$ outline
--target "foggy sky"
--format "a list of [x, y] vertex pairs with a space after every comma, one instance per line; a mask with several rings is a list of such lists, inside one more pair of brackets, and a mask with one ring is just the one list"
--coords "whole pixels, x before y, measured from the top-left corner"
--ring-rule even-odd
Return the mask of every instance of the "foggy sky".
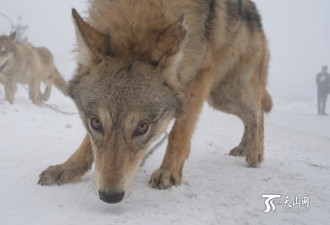
[[271, 59], [269, 75], [269, 88], [272, 95], [287, 96], [316, 96], [316, 84], [315, 80], [316, 74], [320, 72], [323, 65], [327, 65], [330, 69], [330, 0], [255, 0], [263, 19], [264, 27], [269, 42], [271, 54]]
[[[268, 39], [271, 53], [268, 88], [273, 97], [314, 97], [316, 93], [315, 77], [323, 65], [328, 65], [330, 69], [330, 0], [255, 0], [263, 19], [263, 26]], [[81, 0], [59, 0], [55, 1], [41, 0], [0, 0], [0, 12], [5, 14], [17, 23], [18, 16], [22, 17], [23, 23], [29, 26], [27, 33], [29, 39], [32, 44], [36, 46], [44, 46], [50, 49], [55, 57], [55, 63], [59, 69], [68, 80], [71, 77], [75, 66], [74, 60], [75, 54], [71, 52], [75, 46], [75, 41], [74, 30], [71, 18], [71, 8], [76, 8], [83, 16], [87, 6], [87, 1]], [[8, 34], [10, 29], [10, 25], [7, 20], [0, 16], [0, 34]]]

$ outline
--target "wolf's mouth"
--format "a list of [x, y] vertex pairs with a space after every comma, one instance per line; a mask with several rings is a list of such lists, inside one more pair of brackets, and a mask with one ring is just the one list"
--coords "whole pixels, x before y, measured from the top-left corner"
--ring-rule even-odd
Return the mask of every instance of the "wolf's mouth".
[[7, 62], [7, 60], [2, 63], [0, 63], [0, 72], [2, 72], [2, 71], [5, 66]]

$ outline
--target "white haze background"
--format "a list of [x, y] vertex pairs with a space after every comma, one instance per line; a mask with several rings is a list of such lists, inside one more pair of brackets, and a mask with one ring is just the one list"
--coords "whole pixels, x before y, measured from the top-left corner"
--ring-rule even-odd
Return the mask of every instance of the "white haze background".
[[[259, 169], [247, 168], [243, 159], [230, 157], [228, 153], [240, 140], [243, 130], [242, 124], [236, 117], [217, 112], [205, 105], [192, 142], [192, 151], [184, 169], [183, 186], [164, 191], [153, 190], [147, 186], [150, 173], [160, 165], [166, 145], [162, 146], [147, 162], [146, 166], [140, 171], [133, 194], [127, 201], [113, 206], [102, 203], [94, 192], [92, 174], [88, 173], [80, 183], [53, 187], [42, 187], [37, 184], [38, 174], [49, 165], [63, 162], [78, 146], [84, 135], [85, 131], [78, 116], [66, 116], [45, 108], [40, 108], [31, 104], [24, 88], [20, 86], [13, 106], [3, 100], [4, 90], [0, 84], [0, 225], [89, 224], [218, 224], [255, 224], [326, 225], [330, 224], [330, 117], [320, 117], [316, 115], [316, 88], [315, 77], [323, 65], [330, 65], [330, 0], [255, 0], [263, 19], [264, 29], [268, 38], [271, 54], [268, 88], [274, 100], [274, 110], [265, 118], [265, 161]], [[85, 16], [88, 1], [76, 0], [0, 0], [0, 12], [5, 14], [16, 23], [21, 15], [23, 24], [29, 26], [26, 33], [33, 46], [44, 46], [50, 49], [54, 56], [56, 66], [68, 81], [72, 76], [75, 68], [75, 36], [71, 16], [71, 8], [75, 8]], [[277, 211], [267, 214], [263, 213], [265, 206], [261, 194], [281, 194], [282, 198], [289, 194], [291, 200], [296, 196], [310, 196], [311, 204], [308, 212], [283, 212], [283, 204], [277, 205]], [[54, 88], [49, 103], [69, 112], [76, 110], [73, 103]], [[0, 34], [9, 34], [10, 24], [6, 19], [0, 16]]]

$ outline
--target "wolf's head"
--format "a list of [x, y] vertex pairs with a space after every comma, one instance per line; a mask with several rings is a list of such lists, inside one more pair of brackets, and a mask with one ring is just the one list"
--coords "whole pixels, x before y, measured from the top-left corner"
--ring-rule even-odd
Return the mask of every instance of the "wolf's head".
[[70, 81], [69, 93], [76, 103], [82, 120], [90, 135], [94, 156], [96, 181], [100, 199], [109, 203], [115, 203], [119, 202], [130, 193], [139, 167], [146, 152], [151, 143], [163, 133], [171, 119], [180, 115], [182, 110], [184, 91], [173, 76], [175, 75], [175, 68], [179, 66], [181, 50], [186, 31], [183, 25], [183, 17], [163, 29], [149, 34], [153, 37], [148, 37], [149, 43], [139, 43], [146, 46], [141, 52], [136, 52], [132, 49], [131, 55], [127, 49], [118, 48], [111, 38], [111, 34], [103, 34], [84, 21], [74, 9], [73, 15], [78, 43], [78, 67], [76, 76]]
[[0, 36], [0, 72], [3, 70], [7, 62], [12, 58], [13, 58], [15, 50], [15, 45], [14, 47], [13, 40], [15, 39], [16, 35], [16, 33], [12, 33], [11, 35], [7, 36]]

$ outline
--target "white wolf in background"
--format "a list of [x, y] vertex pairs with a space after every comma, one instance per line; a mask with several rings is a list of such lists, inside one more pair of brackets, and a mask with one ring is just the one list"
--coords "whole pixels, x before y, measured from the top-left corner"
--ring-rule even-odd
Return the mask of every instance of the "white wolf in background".
[[[34, 104], [41, 106], [41, 101], [47, 101], [50, 96], [52, 84], [54, 83], [56, 87], [66, 95], [66, 89], [67, 83], [54, 65], [53, 57], [49, 50], [43, 47], [34, 47], [30, 44], [20, 43], [14, 40], [16, 35], [14, 32], [10, 36], [0, 36], [0, 83], [4, 84], [5, 92], [5, 100], [13, 103], [16, 90], [17, 90], [17, 83], [29, 84], [29, 97]], [[40, 90], [40, 83], [44, 81], [46, 88], [43, 94]]]

